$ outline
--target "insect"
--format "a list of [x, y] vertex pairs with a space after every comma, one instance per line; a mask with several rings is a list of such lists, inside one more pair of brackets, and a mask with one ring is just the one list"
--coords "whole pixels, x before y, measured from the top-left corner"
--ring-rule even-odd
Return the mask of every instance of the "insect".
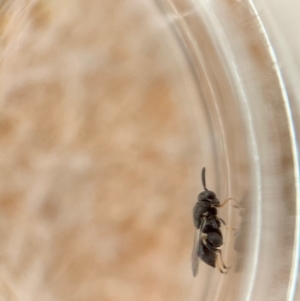
[[198, 200], [193, 209], [193, 219], [196, 229], [192, 254], [192, 269], [194, 278], [198, 272], [199, 257], [207, 264], [215, 268], [217, 266], [221, 273], [226, 274], [229, 268], [224, 263], [222, 257], [222, 252], [220, 248], [223, 243], [223, 236], [220, 228], [222, 223], [226, 226], [224, 220], [217, 216], [217, 208], [226, 204], [229, 200], [234, 199], [230, 198], [220, 204], [219, 200], [214, 192], [207, 189], [205, 178], [205, 168], [202, 169], [202, 182], [204, 190], [198, 196]]

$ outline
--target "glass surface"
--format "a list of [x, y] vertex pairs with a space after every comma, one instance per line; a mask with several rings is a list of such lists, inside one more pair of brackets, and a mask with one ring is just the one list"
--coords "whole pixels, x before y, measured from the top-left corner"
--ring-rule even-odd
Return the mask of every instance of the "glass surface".
[[[300, 2], [288, 0], [257, 1], [229, 0], [107, 0], [25, 1], [0, 1], [1, 63], [0, 116], [0, 247], [1, 263], [0, 300], [60, 301], [64, 300], [107, 301], [141, 300], [146, 301], [184, 300], [221, 301], [300, 300], [298, 280], [299, 266], [299, 167], [298, 160], [299, 123], [300, 41], [298, 37]], [[223, 253], [225, 263], [232, 267], [226, 276], [203, 263], [199, 264], [199, 275], [193, 279], [190, 260], [193, 242], [192, 208], [202, 187], [200, 173], [202, 166], [206, 166], [206, 187], [216, 192], [221, 201], [232, 196], [241, 202], [238, 210], [229, 203], [218, 211], [232, 230], [222, 229], [224, 237]]]
[[214, 187], [218, 195], [233, 197], [241, 201], [241, 208], [236, 209], [228, 205], [221, 210], [221, 214], [231, 227], [237, 228], [237, 231], [226, 231], [223, 249], [225, 262], [231, 265], [230, 271], [226, 276], [203, 264], [199, 267], [199, 273], [194, 282], [190, 300], [244, 300], [297, 300], [299, 296], [298, 274], [299, 270], [299, 178], [298, 149], [299, 121], [296, 120], [299, 113], [299, 71], [295, 66], [299, 66], [299, 46], [290, 30], [300, 23], [295, 14], [296, 3], [277, 1], [267, 4], [262, 1], [209, 1], [157, 0], [156, 3], [165, 17], [189, 63], [190, 70], [198, 89], [198, 109], [192, 117], [202, 145], [203, 164], [210, 171], [208, 187]]

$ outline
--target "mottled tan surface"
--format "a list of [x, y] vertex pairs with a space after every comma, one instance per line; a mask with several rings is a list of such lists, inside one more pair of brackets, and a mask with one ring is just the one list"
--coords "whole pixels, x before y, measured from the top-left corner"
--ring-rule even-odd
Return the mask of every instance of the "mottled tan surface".
[[153, 17], [157, 12], [140, 1], [128, 0], [64, 0], [46, 1], [14, 0], [1, 2], [0, 19], [1, 42], [0, 103], [0, 299], [37, 301], [64, 300], [92, 301], [161, 300], [186, 300], [190, 292], [191, 284], [190, 256], [193, 233], [191, 211], [197, 190], [196, 179], [199, 169], [196, 137], [191, 131], [187, 115], [176, 95], [177, 68], [161, 29], [163, 25]]

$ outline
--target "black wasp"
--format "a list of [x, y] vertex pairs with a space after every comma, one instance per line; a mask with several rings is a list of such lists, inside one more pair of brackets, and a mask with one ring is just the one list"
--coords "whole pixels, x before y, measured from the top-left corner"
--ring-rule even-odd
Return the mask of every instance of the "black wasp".
[[202, 183], [205, 190], [198, 195], [198, 200], [193, 209], [193, 218], [196, 229], [192, 257], [192, 267], [193, 275], [196, 276], [198, 272], [198, 262], [200, 258], [207, 264], [215, 268], [217, 266], [221, 273], [227, 273], [228, 269], [224, 263], [222, 257], [222, 252], [220, 248], [223, 243], [223, 238], [221, 230], [221, 222], [226, 225], [223, 219], [217, 216], [217, 208], [221, 207], [232, 198], [227, 199], [224, 203], [220, 204], [219, 200], [214, 192], [207, 189], [205, 179], [205, 167], [202, 170]]

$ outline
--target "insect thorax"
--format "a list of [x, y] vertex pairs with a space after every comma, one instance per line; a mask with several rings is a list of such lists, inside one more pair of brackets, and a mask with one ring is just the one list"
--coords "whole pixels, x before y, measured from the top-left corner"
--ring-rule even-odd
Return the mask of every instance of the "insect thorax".
[[193, 211], [193, 216], [194, 224], [196, 228], [199, 228], [203, 217], [210, 216], [212, 215], [215, 216], [217, 215], [217, 209], [210, 204], [209, 202], [199, 201], [195, 204]]

